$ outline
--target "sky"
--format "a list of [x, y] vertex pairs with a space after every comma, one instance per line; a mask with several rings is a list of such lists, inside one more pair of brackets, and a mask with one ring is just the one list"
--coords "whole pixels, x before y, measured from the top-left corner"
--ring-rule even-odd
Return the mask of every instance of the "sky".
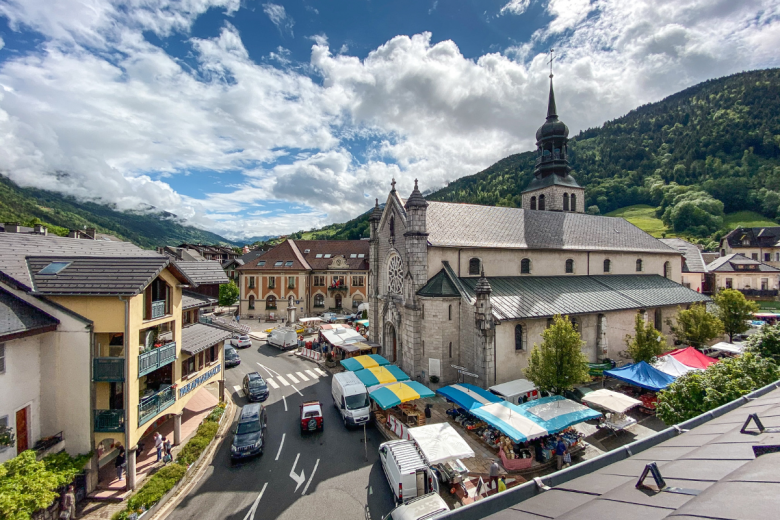
[[21, 185], [59, 191], [86, 200], [113, 204], [120, 209], [153, 209], [172, 212], [188, 223], [232, 239], [289, 233], [349, 220], [387, 198], [392, 177], [405, 197], [419, 178], [420, 190], [435, 190], [460, 177], [476, 173], [508, 155], [534, 149], [534, 132], [544, 121], [549, 80], [548, 49], [555, 48], [554, 76], [558, 113], [573, 135], [705, 80], [747, 70], [779, 66], [780, 0], [144, 0], [0, 0], [0, 172]]

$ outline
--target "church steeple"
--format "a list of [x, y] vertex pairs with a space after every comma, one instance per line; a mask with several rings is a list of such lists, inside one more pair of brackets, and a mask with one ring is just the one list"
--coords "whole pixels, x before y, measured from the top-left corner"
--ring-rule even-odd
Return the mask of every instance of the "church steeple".
[[550, 85], [548, 103], [547, 120], [549, 121], [553, 119], [557, 120], [557, 111], [555, 101], [553, 86], [553, 82], [552, 80], [553, 76], [551, 73], [550, 78]]

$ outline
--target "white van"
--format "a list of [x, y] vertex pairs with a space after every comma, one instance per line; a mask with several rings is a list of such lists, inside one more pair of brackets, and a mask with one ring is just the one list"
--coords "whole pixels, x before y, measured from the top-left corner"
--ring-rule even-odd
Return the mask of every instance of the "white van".
[[289, 328], [276, 328], [271, 331], [268, 336], [267, 339], [268, 344], [281, 349], [288, 349], [297, 348], [298, 344], [298, 336], [296, 330]]
[[492, 393], [505, 400], [516, 405], [522, 404], [529, 401], [539, 399], [540, 393], [536, 386], [531, 381], [524, 379], [518, 379], [513, 381], [508, 382], [493, 386], [487, 389]]
[[394, 509], [382, 519], [385, 520], [430, 520], [441, 516], [450, 511], [448, 506], [444, 500], [436, 493], [431, 493], [412, 499]]
[[387, 441], [379, 446], [380, 460], [387, 479], [397, 503], [403, 502], [409, 499], [429, 493], [439, 493], [438, 479], [430, 469], [426, 459], [419, 450], [415, 442], [410, 440]]
[[360, 379], [356, 376], [354, 372], [342, 372], [334, 375], [332, 379], [332, 395], [334, 403], [341, 415], [346, 427], [359, 425], [367, 423], [370, 417], [370, 403], [367, 389]]

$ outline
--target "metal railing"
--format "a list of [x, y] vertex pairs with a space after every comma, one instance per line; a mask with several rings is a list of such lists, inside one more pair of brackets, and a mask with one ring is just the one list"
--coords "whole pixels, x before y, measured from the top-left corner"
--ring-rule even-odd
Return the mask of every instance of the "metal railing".
[[738, 289], [744, 296], [763, 297], [777, 297], [779, 292], [777, 289], [773, 290], [763, 289]]
[[62, 431], [54, 435], [40, 439], [34, 444], [33, 450], [40, 453], [46, 450], [55, 446], [64, 440]]
[[138, 355], [139, 377], [147, 374], [161, 367], [172, 363], [176, 358], [176, 342], [171, 342], [159, 347], [153, 349]]
[[125, 377], [124, 371], [125, 367], [125, 359], [122, 357], [100, 357], [98, 358], [93, 358], [93, 382], [125, 382]]
[[94, 426], [94, 432], [125, 432], [124, 421], [124, 409], [115, 409], [101, 410], [97, 409], [93, 410]]
[[160, 413], [175, 403], [176, 397], [175, 387], [169, 386], [152, 395], [142, 399], [138, 406], [139, 426], [143, 425], [156, 417]]
[[330, 286], [328, 287], [328, 291], [331, 291], [348, 290], [348, 286], [345, 284], [343, 284], [339, 286]]
[[160, 301], [153, 301], [151, 305], [151, 315], [150, 319], [156, 319], [165, 316], [165, 305], [166, 303], [164, 299]]

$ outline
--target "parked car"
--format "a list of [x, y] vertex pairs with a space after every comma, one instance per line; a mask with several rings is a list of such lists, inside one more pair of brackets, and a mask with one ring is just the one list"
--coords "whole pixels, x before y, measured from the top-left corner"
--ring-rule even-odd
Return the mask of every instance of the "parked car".
[[325, 322], [329, 323], [333, 323], [335, 322], [337, 318], [337, 314], [332, 312], [326, 312], [321, 315], [321, 317]]
[[241, 348], [248, 348], [252, 346], [251, 338], [248, 335], [242, 334], [240, 335], [234, 335], [230, 342], [234, 347]]
[[445, 501], [436, 493], [428, 493], [428, 494], [412, 499], [392, 510], [388, 515], [384, 516], [382, 520], [430, 520], [441, 516], [450, 511]]
[[243, 380], [243, 387], [244, 393], [249, 401], [265, 401], [269, 395], [269, 389], [267, 384], [260, 374], [257, 372], [253, 372], [246, 375]]
[[571, 391], [567, 390], [563, 392], [563, 397], [577, 402], [582, 404], [582, 399], [588, 394], [595, 391], [589, 387], [583, 386], [581, 387], [574, 387]]
[[239, 355], [235, 348], [229, 346], [225, 346], [224, 355], [224, 362], [226, 367], [231, 367], [239, 365], [241, 362]]
[[263, 405], [257, 403], [247, 405], [242, 408], [237, 425], [233, 432], [234, 434], [231, 446], [231, 459], [234, 460], [262, 454], [264, 449], [264, 443], [267, 426], [267, 416], [266, 411]]
[[379, 446], [380, 460], [387, 479], [397, 503], [403, 502], [409, 499], [429, 493], [438, 493], [438, 478], [431, 470], [427, 461], [414, 441], [408, 440], [387, 441]]
[[267, 339], [268, 344], [281, 349], [288, 349], [297, 348], [298, 344], [298, 336], [295, 330], [290, 328], [277, 328], [272, 330]]
[[339, 411], [346, 427], [360, 425], [368, 422], [370, 417], [370, 403], [367, 389], [360, 379], [356, 376], [354, 372], [342, 372], [334, 375], [332, 379], [332, 396], [334, 404]]
[[320, 401], [309, 401], [301, 404], [300, 407], [300, 424], [302, 433], [308, 431], [323, 430], [324, 426], [322, 408]]

